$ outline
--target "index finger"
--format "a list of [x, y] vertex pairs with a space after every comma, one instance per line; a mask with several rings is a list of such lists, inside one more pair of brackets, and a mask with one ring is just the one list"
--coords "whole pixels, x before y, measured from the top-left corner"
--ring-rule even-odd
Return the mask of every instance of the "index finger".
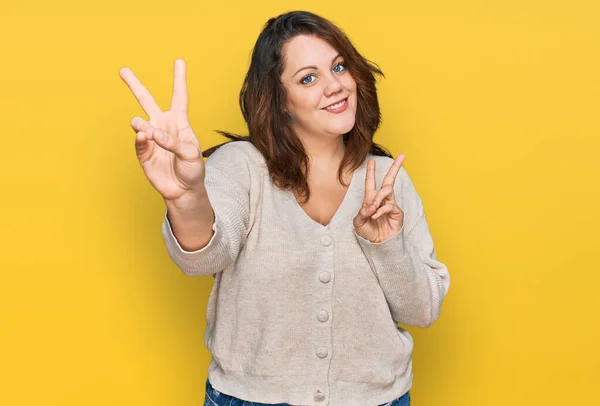
[[394, 161], [388, 172], [385, 176], [382, 183], [382, 187], [386, 185], [394, 186], [395, 181], [396, 177], [400, 169], [405, 158], [405, 154], [400, 154]]
[[367, 164], [365, 184], [365, 191], [364, 195], [366, 200], [370, 192], [376, 190], [375, 161], [374, 159], [369, 159], [369, 160]]
[[122, 68], [119, 72], [120, 76], [130, 89], [145, 112], [150, 116], [154, 116], [161, 112], [159, 107], [150, 93], [135, 75], [129, 68]]
[[171, 108], [181, 112], [187, 112], [188, 100], [188, 95], [186, 81], [186, 63], [181, 59], [175, 60], [174, 69], [174, 83], [172, 101]]

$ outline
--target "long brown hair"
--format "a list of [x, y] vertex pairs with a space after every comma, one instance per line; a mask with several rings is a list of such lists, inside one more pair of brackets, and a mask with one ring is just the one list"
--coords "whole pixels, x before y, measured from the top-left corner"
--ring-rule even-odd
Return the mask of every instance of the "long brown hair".
[[[297, 35], [314, 35], [326, 41], [339, 52], [346, 62], [346, 66], [357, 86], [357, 107], [354, 127], [347, 133], [343, 135], [345, 153], [338, 171], [338, 178], [344, 186], [343, 175], [346, 166], [352, 171], [358, 168], [370, 152], [371, 154], [392, 157], [391, 153], [385, 148], [373, 142], [373, 136], [382, 121], [376, 89], [376, 76], [383, 76], [382, 72], [376, 65], [365, 58], [357, 51], [343, 31], [327, 19], [306, 11], [292, 11], [268, 20], [258, 38], [253, 50], [249, 69], [246, 75], [239, 97], [240, 108], [249, 130], [249, 136], [243, 136], [223, 131], [216, 131], [232, 141], [249, 141], [260, 151], [265, 158], [272, 182], [280, 188], [295, 191], [307, 201], [311, 195], [307, 179], [309, 159], [299, 139], [291, 127], [289, 115], [285, 111], [287, 91], [281, 81], [281, 77], [284, 67], [283, 46]], [[224, 143], [210, 148], [203, 152], [203, 157], [208, 157]]]

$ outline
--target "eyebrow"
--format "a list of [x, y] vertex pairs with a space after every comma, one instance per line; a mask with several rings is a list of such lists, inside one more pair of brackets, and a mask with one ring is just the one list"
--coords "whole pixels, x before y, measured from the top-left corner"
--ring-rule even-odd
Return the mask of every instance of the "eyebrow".
[[[292, 77], [294, 77], [300, 72], [303, 70], [308, 69], [313, 69], [317, 70], [318, 68], [315, 66], [307, 66], [302, 68], [301, 68], [297, 71], [296, 72]], [[342, 55], [339, 53], [333, 58], [332, 63], [339, 57]]]

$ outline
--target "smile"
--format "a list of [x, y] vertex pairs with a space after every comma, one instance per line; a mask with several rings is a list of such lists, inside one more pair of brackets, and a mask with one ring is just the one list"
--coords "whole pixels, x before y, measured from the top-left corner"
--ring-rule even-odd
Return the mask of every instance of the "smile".
[[344, 98], [344, 99], [334, 104], [330, 105], [325, 108], [327, 110], [334, 110], [339, 108], [345, 105], [347, 101], [347, 98]]

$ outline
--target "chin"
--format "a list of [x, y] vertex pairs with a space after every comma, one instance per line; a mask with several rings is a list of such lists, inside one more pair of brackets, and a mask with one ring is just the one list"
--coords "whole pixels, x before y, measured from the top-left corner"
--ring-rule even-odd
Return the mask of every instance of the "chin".
[[344, 120], [343, 122], [337, 123], [335, 124], [337, 125], [329, 126], [327, 128], [327, 132], [334, 134], [339, 135], [345, 134], [352, 130], [355, 124], [355, 120], [353, 119], [351, 120]]

